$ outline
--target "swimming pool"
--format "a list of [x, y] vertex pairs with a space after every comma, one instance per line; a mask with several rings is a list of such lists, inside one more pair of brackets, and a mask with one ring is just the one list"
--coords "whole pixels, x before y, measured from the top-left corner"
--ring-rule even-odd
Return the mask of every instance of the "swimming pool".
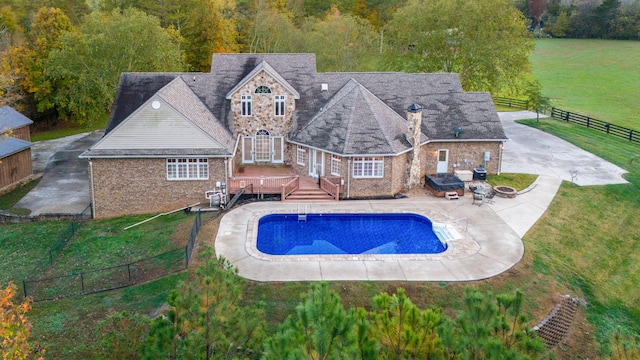
[[263, 253], [273, 255], [309, 255], [332, 254], [437, 254], [445, 251], [447, 247], [434, 232], [431, 221], [422, 215], [403, 213], [366, 214], [332, 214], [272, 214], [264, 216], [258, 221], [257, 249]]

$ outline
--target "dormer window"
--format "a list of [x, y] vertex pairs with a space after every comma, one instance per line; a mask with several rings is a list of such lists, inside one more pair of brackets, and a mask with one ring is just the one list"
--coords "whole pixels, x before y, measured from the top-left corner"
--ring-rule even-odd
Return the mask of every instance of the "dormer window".
[[275, 116], [285, 116], [285, 95], [275, 95], [274, 98], [274, 112]]
[[262, 85], [263, 86], [258, 86], [255, 91], [256, 94], [271, 94], [271, 90], [268, 86]]
[[252, 116], [252, 96], [250, 95], [242, 95], [241, 98], [241, 115], [244, 116]]

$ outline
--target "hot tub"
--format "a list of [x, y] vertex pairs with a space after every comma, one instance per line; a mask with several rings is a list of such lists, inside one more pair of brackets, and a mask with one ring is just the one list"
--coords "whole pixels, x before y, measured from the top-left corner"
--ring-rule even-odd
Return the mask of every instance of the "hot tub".
[[465, 185], [463, 181], [455, 175], [447, 173], [441, 173], [439, 174], [429, 175], [425, 175], [425, 184], [426, 188], [430, 190], [436, 197], [444, 197], [447, 192], [456, 192], [460, 196], [464, 196], [464, 191]]

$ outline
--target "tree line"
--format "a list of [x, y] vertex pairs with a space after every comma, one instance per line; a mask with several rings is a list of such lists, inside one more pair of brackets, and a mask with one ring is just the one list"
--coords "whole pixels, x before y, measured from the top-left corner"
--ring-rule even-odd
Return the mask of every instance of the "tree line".
[[515, 0], [516, 5], [530, 20], [530, 30], [541, 36], [549, 36], [561, 38], [580, 38], [603, 39], [632, 40], [640, 40], [640, 0], [597, 0], [570, 1], [554, 0]]
[[319, 71], [459, 72], [464, 89], [470, 91], [489, 91], [496, 94], [515, 95], [528, 84], [534, 83], [528, 58], [535, 44], [526, 27], [527, 19], [509, 0], [155, 0], [5, 0], [0, 3], [0, 90], [3, 104], [11, 105], [36, 120], [42, 117], [69, 119], [78, 123], [104, 124], [107, 119], [121, 72], [139, 72], [210, 71], [211, 54], [218, 52], [302, 52], [315, 53]]

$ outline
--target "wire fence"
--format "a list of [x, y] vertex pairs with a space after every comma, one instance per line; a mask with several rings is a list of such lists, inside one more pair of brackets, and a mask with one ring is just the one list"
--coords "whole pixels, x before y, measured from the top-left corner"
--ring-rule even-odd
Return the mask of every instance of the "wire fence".
[[46, 255], [37, 263], [27, 276], [27, 278], [35, 276], [37, 274], [44, 273], [53, 266], [54, 262], [75, 236], [81, 227], [80, 223], [71, 222], [67, 229], [62, 232], [48, 250]]
[[188, 268], [192, 256], [196, 247], [197, 240], [202, 224], [201, 212], [197, 211], [186, 246], [171, 250], [161, 254], [106, 268], [76, 272], [59, 276], [44, 277], [47, 272], [51, 270], [55, 264], [56, 260], [75, 236], [80, 227], [79, 223], [73, 223], [61, 234], [43, 257], [23, 281], [23, 295], [32, 297], [33, 301], [54, 300], [74, 296], [81, 296], [130, 286], [162, 277]]
[[155, 279], [187, 268], [186, 247], [166, 252], [162, 254], [117, 266], [69, 274], [61, 276], [33, 280], [27, 279], [23, 280], [24, 297], [30, 296], [35, 301], [53, 300], [73, 296], [84, 295], [121, 288]]

